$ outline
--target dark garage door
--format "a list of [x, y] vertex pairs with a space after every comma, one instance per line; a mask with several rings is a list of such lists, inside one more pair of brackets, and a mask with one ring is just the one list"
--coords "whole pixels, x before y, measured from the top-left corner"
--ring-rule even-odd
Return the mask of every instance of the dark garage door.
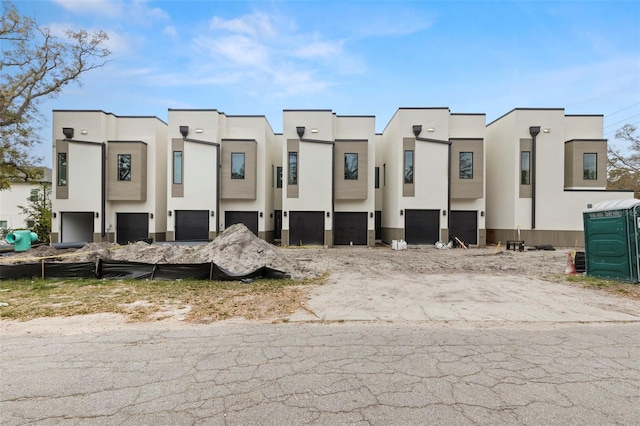
[[477, 244], [477, 211], [450, 211], [450, 230], [449, 235], [450, 239], [457, 237], [466, 244]]
[[116, 233], [117, 243], [122, 245], [131, 242], [147, 239], [148, 237], [149, 218], [148, 213], [116, 213]]
[[440, 230], [439, 220], [440, 210], [405, 210], [405, 239], [408, 244], [428, 245], [432, 245], [439, 240]]
[[175, 210], [175, 241], [201, 241], [209, 239], [209, 210]]
[[334, 212], [334, 245], [350, 245], [351, 242], [354, 245], [367, 245], [367, 235], [368, 221], [366, 212]]
[[226, 228], [238, 223], [242, 223], [257, 236], [258, 234], [258, 212], [232, 211], [225, 211], [225, 224]]
[[299, 211], [297, 212], [290, 212], [289, 227], [289, 245], [293, 246], [304, 245], [324, 245], [324, 212], [317, 212]]

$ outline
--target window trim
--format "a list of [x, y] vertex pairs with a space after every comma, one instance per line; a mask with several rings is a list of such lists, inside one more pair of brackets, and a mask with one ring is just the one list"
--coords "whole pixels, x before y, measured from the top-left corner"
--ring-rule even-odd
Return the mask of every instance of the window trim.
[[[583, 172], [583, 180], [588, 181], [596, 181], [598, 178], [598, 154], [593, 152], [584, 152], [583, 155], [583, 162], [582, 166]], [[587, 176], [588, 171], [586, 167], [586, 156], [590, 155], [588, 156], [592, 155], [594, 159], [593, 168], [593, 177]]]
[[[344, 179], [347, 180], [358, 180], [358, 172], [359, 160], [358, 153], [345, 153], [344, 156]], [[355, 173], [351, 173], [351, 171], [348, 171], [347, 166], [347, 160], [348, 156], [355, 156]]]
[[[469, 180], [474, 178], [474, 171], [473, 156], [474, 156], [472, 151], [461, 151], [463, 152], [459, 152], [459, 179], [465, 180]], [[463, 175], [462, 163], [462, 158], [464, 154], [468, 154], [470, 157], [470, 175]]]
[[[531, 151], [521, 151], [520, 160], [520, 185], [531, 185]], [[527, 170], [524, 169], [524, 157], [525, 153], [527, 157]], [[523, 174], [526, 170], [527, 173], [525, 180]]]
[[68, 161], [67, 152], [57, 153], [57, 186], [66, 187], [68, 179], [68, 168], [67, 170]]
[[[232, 152], [231, 155], [231, 179], [234, 180], [244, 180], [246, 175], [246, 156], [244, 152]], [[234, 157], [239, 159], [241, 155], [242, 161], [242, 174], [238, 173], [234, 173]]]
[[[117, 181], [124, 182], [130, 182], [132, 179], [132, 155], [130, 154], [117, 154]], [[128, 157], [128, 167], [129, 165], [128, 174], [128, 178], [122, 178], [121, 158], [126, 158], [124, 157]]]
[[[288, 154], [288, 185], [298, 185], [298, 151], [289, 151]], [[295, 165], [295, 169], [292, 169], [292, 164]]]
[[[415, 180], [414, 172], [415, 168], [415, 157], [414, 150], [404, 150], [404, 159], [403, 164], [404, 162], [403, 173], [403, 180], [404, 184], [414, 184]], [[410, 154], [411, 166], [410, 164], [411, 170], [410, 168], [411, 175], [409, 180], [407, 173], [408, 171], [407, 167], [408, 165], [408, 161], [407, 155]]]
[[[183, 185], [184, 169], [184, 162], [183, 151], [179, 150], [173, 151], [172, 168], [172, 183], [175, 185]], [[179, 154], [180, 171], [179, 176], [176, 173], [176, 155]]]

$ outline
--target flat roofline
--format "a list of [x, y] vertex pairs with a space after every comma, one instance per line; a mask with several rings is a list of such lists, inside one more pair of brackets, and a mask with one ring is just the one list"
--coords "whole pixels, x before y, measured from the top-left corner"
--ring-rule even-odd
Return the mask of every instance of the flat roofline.
[[487, 127], [498, 121], [508, 115], [516, 111], [564, 111], [564, 108], [538, 108], [520, 107], [516, 107], [504, 114], [499, 117], [488, 124], [487, 123]]
[[333, 110], [329, 109], [284, 109], [281, 111], [286, 112], [329, 112], [333, 113]]
[[160, 121], [166, 125], [167, 123], [163, 120], [157, 116], [145, 115], [118, 115], [111, 112], [107, 112], [103, 110], [79, 110], [57, 109], [53, 109], [52, 112], [57, 113], [55, 112], [70, 113], [100, 113], [113, 116], [117, 118], [121, 118], [144, 119], [155, 119]]

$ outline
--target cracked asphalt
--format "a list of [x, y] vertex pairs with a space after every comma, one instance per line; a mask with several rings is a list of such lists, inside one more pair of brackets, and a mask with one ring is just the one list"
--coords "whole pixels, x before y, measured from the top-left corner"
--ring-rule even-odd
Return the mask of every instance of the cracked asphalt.
[[640, 424], [640, 322], [546, 325], [542, 327], [493, 327], [407, 323], [400, 324], [351, 322], [262, 324], [242, 322], [205, 325], [131, 324], [117, 330], [52, 333], [2, 333], [1, 412], [2, 425], [110, 425], [133, 424], [178, 425], [249, 425], [350, 424], [360, 425], [417, 424], [629, 425]]

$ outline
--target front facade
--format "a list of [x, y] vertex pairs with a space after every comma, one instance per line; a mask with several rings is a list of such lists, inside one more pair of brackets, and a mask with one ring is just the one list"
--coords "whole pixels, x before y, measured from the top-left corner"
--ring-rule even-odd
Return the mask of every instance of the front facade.
[[166, 145], [167, 141], [166, 124], [155, 117], [121, 117], [101, 111], [72, 111], [54, 110], [53, 115], [53, 138], [52, 227], [51, 238], [53, 242], [79, 242], [114, 241], [123, 244], [141, 239], [163, 241], [166, 236], [166, 170], [164, 166], [167, 153]]
[[487, 126], [487, 216], [488, 242], [493, 243], [515, 240], [523, 240], [529, 245], [584, 246], [582, 210], [603, 201], [633, 198], [633, 191], [607, 191], [607, 140], [603, 138], [603, 115], [566, 115], [563, 109], [514, 109]]
[[286, 246], [374, 246], [377, 240], [388, 244], [401, 238], [411, 245], [432, 245], [438, 241], [477, 246], [509, 240], [525, 240], [527, 245], [544, 244], [571, 246], [583, 244], [581, 211], [589, 205], [608, 200], [633, 197], [633, 192], [606, 192], [606, 140], [602, 138], [602, 116], [569, 116], [561, 109], [515, 109], [487, 126], [484, 114], [456, 114], [446, 108], [399, 108], [380, 135], [375, 133], [375, 116], [340, 116], [330, 110], [284, 110], [282, 133], [275, 133], [264, 116], [231, 116], [213, 109], [169, 109], [167, 124], [154, 117], [120, 117], [101, 111], [54, 111], [53, 158], [53, 242], [95, 241], [209, 241], [234, 223], [243, 223], [260, 238]]

